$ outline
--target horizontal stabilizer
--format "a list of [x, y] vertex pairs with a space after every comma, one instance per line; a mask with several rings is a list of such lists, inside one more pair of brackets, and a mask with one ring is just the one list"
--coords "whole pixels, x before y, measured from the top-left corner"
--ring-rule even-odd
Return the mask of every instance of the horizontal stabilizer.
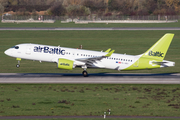
[[151, 62], [154, 64], [161, 65], [166, 63], [168, 62]]
[[163, 62], [152, 62], [153, 64], [162, 65], [159, 67], [170, 67], [175, 66], [175, 62], [163, 60]]

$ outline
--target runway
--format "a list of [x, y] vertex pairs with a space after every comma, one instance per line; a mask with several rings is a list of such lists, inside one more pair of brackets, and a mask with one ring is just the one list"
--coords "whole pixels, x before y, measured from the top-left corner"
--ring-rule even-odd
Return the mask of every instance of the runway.
[[42, 83], [49, 84], [58, 84], [56, 83], [63, 84], [180, 84], [180, 74], [171, 73], [159, 74], [148, 74], [140, 73], [142, 74], [128, 73], [129, 74], [121, 73], [99, 73], [89, 74], [89, 77], [83, 77], [82, 74], [78, 74], [74, 73], [75, 74], [59, 73], [0, 73], [0, 83], [7, 83], [9, 84], [14, 83], [37, 84], [35, 83], [42, 84]]
[[169, 28], [171, 27], [161, 28], [154, 28], [156, 27], [150, 28], [139, 28], [135, 27], [123, 28], [57, 28], [59, 27], [55, 28], [46, 28], [48, 27], [44, 28], [36, 28], [25, 27], [21, 28], [0, 28], [0, 30], [13, 30], [11, 31], [16, 30], [29, 30], [33, 31], [40, 30], [52, 30], [56, 31], [54, 30], [59, 31], [57, 30], [61, 31], [64, 30], [62, 31], [67, 30], [67, 31], [70, 30], [81, 30], [79, 31], [84, 30], [180, 30], [180, 27], [175, 27]]

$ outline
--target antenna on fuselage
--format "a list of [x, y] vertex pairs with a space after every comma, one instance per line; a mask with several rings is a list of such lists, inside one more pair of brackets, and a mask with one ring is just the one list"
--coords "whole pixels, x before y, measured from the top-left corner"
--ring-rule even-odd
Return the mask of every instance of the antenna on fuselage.
[[82, 49], [82, 45], [81, 46], [80, 44], [79, 49]]

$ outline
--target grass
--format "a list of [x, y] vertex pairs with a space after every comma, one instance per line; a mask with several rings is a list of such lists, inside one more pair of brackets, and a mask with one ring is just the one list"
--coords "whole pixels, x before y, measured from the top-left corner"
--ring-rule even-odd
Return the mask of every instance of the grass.
[[[158, 40], [166, 33], [175, 33], [175, 36], [171, 44], [165, 59], [176, 62], [176, 66], [174, 67], [165, 68], [149, 70], [131, 71], [120, 71], [126, 73], [156, 73], [180, 73], [180, 62], [179, 64], [180, 56], [180, 51], [179, 47], [180, 41], [179, 42], [180, 36], [179, 31], [0, 31], [0, 72], [3, 73], [81, 73], [83, 69], [77, 68], [71, 71], [72, 70], [66, 70], [58, 69], [55, 63], [50, 63], [44, 62], [40, 63], [37, 61], [21, 60], [21, 67], [17, 69], [15, 66], [18, 62], [14, 58], [7, 56], [4, 53], [5, 50], [17, 44], [24, 43], [35, 43], [49, 45], [68, 47], [77, 48], [81, 45], [83, 45], [83, 49], [94, 50], [99, 51], [104, 50], [111, 48], [115, 50], [115, 53], [120, 53], [124, 54], [124, 53], [132, 55], [136, 55], [140, 54], [144, 52], [148, 49]], [[114, 70], [100, 69], [88, 69], [88, 72], [90, 73], [119, 72]]]
[[31, 116], [35, 115], [50, 116], [57, 116], [59, 115], [64, 116], [68, 115], [75, 116], [87, 115], [94, 116], [99, 116], [104, 114], [104, 112], [108, 112], [108, 109], [111, 109], [111, 115], [132, 116], [179, 116], [180, 108], [180, 90], [179, 85], [118, 85], [112, 85], [92, 84], [90, 85], [62, 84], [16, 84], [1, 84], [0, 89], [0, 116], [25, 116], [29, 115]]
[[0, 27], [91, 27], [91, 28], [95, 27], [99, 28], [106, 27], [126, 27], [124, 28], [129, 27], [176, 27], [180, 26], [180, 22], [170, 23], [108, 23], [110, 24], [98, 23], [82, 24], [76, 24], [72, 22], [73, 23], [61, 23], [61, 21], [57, 21], [54, 23], [18, 23], [20, 24], [14, 23], [0, 23]]

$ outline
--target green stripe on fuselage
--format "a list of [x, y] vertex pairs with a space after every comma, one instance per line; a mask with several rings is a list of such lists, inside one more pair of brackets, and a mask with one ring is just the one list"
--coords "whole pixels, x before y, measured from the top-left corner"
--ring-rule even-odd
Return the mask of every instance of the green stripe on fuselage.
[[148, 69], [158, 68], [161, 66], [154, 63], [155, 62], [161, 62], [164, 60], [154, 59], [149, 58], [141, 57], [139, 59], [130, 66], [123, 70], [133, 70]]

